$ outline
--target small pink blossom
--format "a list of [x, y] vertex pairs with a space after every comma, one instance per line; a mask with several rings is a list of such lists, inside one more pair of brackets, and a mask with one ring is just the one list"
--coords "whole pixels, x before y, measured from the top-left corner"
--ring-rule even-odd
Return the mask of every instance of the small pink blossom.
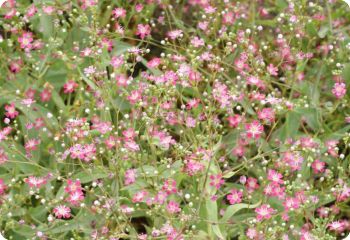
[[257, 212], [257, 217], [256, 217], [258, 221], [261, 221], [265, 219], [269, 219], [271, 218], [273, 213], [275, 213], [275, 210], [268, 205], [266, 204], [264, 204], [259, 207], [255, 209], [256, 214]]
[[71, 217], [71, 209], [68, 207], [64, 205], [60, 205], [56, 207], [55, 207], [53, 211], [56, 217], [57, 218], [61, 219], [62, 218], [66, 219]]
[[242, 197], [243, 195], [242, 191], [235, 189], [233, 189], [231, 190], [229, 195], [227, 195], [227, 198], [231, 205], [232, 204], [236, 204], [242, 202]]
[[10, 118], [12, 119], [16, 118], [19, 114], [19, 112], [15, 110], [15, 105], [16, 104], [12, 103], [9, 105], [5, 105], [5, 109], [6, 111], [5, 115]]
[[170, 200], [167, 206], [167, 211], [172, 214], [177, 213], [181, 211], [181, 208], [180, 208], [178, 203], [174, 201], [171, 200], [171, 202]]
[[64, 84], [63, 89], [64, 87], [64, 93], [73, 93], [78, 86], [79, 86], [75, 81], [71, 80], [68, 81], [68, 82]]
[[246, 134], [248, 138], [259, 139], [261, 135], [264, 131], [264, 127], [256, 120], [252, 122], [245, 125], [246, 133]]
[[148, 36], [150, 35], [151, 31], [151, 27], [148, 25], [138, 24], [137, 29], [136, 35], [137, 35], [142, 39], [143, 39]]
[[340, 99], [344, 97], [346, 93], [346, 87], [345, 83], [335, 83], [333, 87], [332, 92], [336, 98]]

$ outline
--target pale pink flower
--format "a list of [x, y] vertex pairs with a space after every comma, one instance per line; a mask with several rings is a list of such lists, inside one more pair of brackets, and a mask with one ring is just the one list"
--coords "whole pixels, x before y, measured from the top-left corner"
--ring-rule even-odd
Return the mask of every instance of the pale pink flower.
[[16, 118], [19, 114], [19, 112], [15, 110], [15, 105], [16, 104], [12, 103], [9, 105], [5, 105], [5, 112], [6, 110], [5, 114], [6, 116], [12, 119]]
[[346, 93], [346, 87], [345, 83], [335, 83], [333, 88], [332, 91], [332, 92], [336, 98], [340, 99], [344, 97]]
[[66, 219], [71, 217], [71, 209], [68, 207], [64, 205], [60, 205], [56, 207], [55, 207], [53, 211], [56, 217], [57, 218], [61, 219], [62, 218]]
[[235, 189], [233, 189], [231, 190], [229, 195], [227, 195], [227, 199], [230, 203], [231, 204], [236, 204], [242, 202], [242, 198], [243, 194], [242, 191]]
[[138, 24], [137, 29], [136, 35], [140, 36], [141, 39], [143, 39], [148, 36], [150, 35], [151, 31], [151, 27], [148, 25]]
[[246, 133], [246, 135], [248, 138], [259, 139], [261, 135], [264, 131], [264, 127], [258, 121], [254, 120], [254, 121], [245, 125]]
[[167, 208], [167, 211], [172, 214], [175, 213], [177, 213], [181, 211], [181, 208], [180, 208], [178, 203], [176, 202], [171, 200], [170, 202], [169, 200], [169, 202], [166, 208]]
[[255, 209], [256, 214], [257, 212], [257, 217], [256, 217], [258, 221], [261, 221], [265, 219], [269, 219], [271, 218], [273, 213], [275, 213], [275, 210], [268, 205], [266, 204], [264, 204], [259, 207]]

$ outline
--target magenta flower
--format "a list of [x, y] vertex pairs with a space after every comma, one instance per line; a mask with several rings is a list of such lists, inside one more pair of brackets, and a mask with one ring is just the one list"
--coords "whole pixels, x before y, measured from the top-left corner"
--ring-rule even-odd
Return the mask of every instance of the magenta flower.
[[337, 98], [340, 99], [344, 97], [346, 93], [346, 87], [345, 83], [335, 83], [332, 90], [333, 95]]
[[5, 184], [3, 179], [1, 177], [0, 179], [0, 195], [4, 194], [7, 188], [6, 184]]
[[255, 120], [256, 121], [254, 121], [250, 123], [245, 124], [246, 134], [248, 138], [259, 139], [261, 135], [264, 131], [264, 127], [259, 122]]
[[5, 115], [10, 118], [12, 119], [16, 118], [19, 114], [19, 112], [15, 110], [15, 105], [16, 104], [12, 103], [9, 105], [5, 105], [5, 109], [6, 111]]
[[150, 35], [151, 31], [151, 27], [148, 25], [138, 24], [137, 26], [137, 30], [136, 35], [137, 35], [142, 39], [143, 39], [148, 36]]
[[23, 32], [21, 36], [18, 38], [18, 42], [19, 42], [22, 49], [30, 49], [32, 47], [33, 37], [33, 33], [29, 32]]
[[255, 209], [256, 214], [257, 212], [257, 217], [256, 217], [258, 221], [261, 221], [265, 219], [269, 219], [271, 218], [273, 213], [275, 213], [275, 210], [268, 205], [266, 204], [264, 204], [259, 207]]
[[75, 91], [75, 90], [79, 85], [75, 82], [73, 80], [69, 80], [68, 82], [64, 84], [63, 89], [64, 87], [64, 93], [71, 93]]
[[172, 214], [177, 213], [181, 211], [181, 208], [180, 208], [178, 203], [174, 201], [170, 200], [172, 201], [169, 201], [169, 202], [166, 208], [167, 208], [167, 211]]
[[314, 161], [311, 166], [314, 172], [314, 173], [318, 174], [316, 173], [323, 173], [325, 171], [325, 167], [326, 163], [321, 161], [317, 159], [317, 160]]
[[124, 18], [126, 15], [126, 10], [122, 8], [115, 8], [112, 13], [113, 13], [114, 17], [117, 18]]
[[68, 207], [64, 205], [60, 205], [56, 207], [53, 210], [54, 213], [56, 217], [57, 218], [62, 219], [60, 218], [66, 219], [71, 217], [71, 209]]
[[225, 182], [223, 178], [222, 179], [222, 174], [218, 174], [216, 175], [211, 175], [209, 176], [210, 180], [210, 183], [209, 184], [217, 189], [221, 189], [220, 188]]
[[227, 195], [227, 199], [230, 203], [231, 204], [236, 204], [242, 202], [242, 198], [243, 194], [242, 191], [235, 189], [233, 189], [231, 190], [229, 195]]

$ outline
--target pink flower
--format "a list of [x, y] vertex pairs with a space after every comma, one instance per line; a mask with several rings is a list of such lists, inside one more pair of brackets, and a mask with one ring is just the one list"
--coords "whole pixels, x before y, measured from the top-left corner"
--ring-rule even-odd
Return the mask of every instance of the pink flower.
[[21, 101], [21, 105], [22, 104], [29, 108], [30, 106], [36, 102], [36, 101], [31, 98], [26, 98], [28, 99], [24, 99]]
[[15, 8], [11, 8], [13, 9], [9, 9], [4, 16], [4, 19], [10, 19], [15, 16], [16, 16], [17, 11], [16, 10]]
[[322, 218], [324, 218], [328, 217], [328, 216], [330, 212], [331, 211], [327, 208], [325, 207], [321, 207], [317, 209], [317, 211], [318, 215]]
[[135, 169], [128, 169], [125, 173], [124, 179], [125, 177], [124, 184], [127, 185], [133, 184], [136, 180], [137, 174], [137, 170]]
[[40, 94], [40, 97], [42, 102], [46, 102], [50, 101], [51, 97], [52, 94], [50, 89], [45, 88]]
[[143, 4], [136, 4], [135, 7], [136, 12], [140, 13], [143, 9], [144, 8]]
[[132, 208], [126, 205], [121, 205], [120, 208], [122, 213], [127, 214], [132, 214], [130, 213], [134, 212], [134, 208]]
[[19, 114], [19, 112], [15, 110], [15, 105], [16, 104], [12, 103], [9, 105], [5, 105], [5, 109], [6, 111], [5, 115], [10, 118], [12, 119], [16, 118]]
[[333, 88], [332, 91], [332, 92], [336, 98], [340, 99], [343, 98], [346, 93], [346, 87], [345, 83], [335, 83]]
[[24, 182], [28, 184], [30, 187], [35, 188], [39, 188], [47, 183], [47, 182], [46, 178], [41, 177], [29, 176], [28, 178], [24, 179]]
[[68, 82], [64, 84], [63, 89], [64, 87], [64, 93], [71, 93], [75, 91], [75, 90], [79, 85], [75, 82], [73, 80], [69, 80]]
[[22, 49], [30, 49], [32, 46], [33, 38], [33, 34], [30, 32], [23, 32], [21, 36], [18, 38], [18, 42], [19, 42]]
[[7, 187], [4, 182], [4, 180], [0, 178], [0, 195], [4, 194], [7, 188]]
[[186, 120], [185, 125], [186, 123], [186, 127], [191, 128], [197, 127], [196, 126], [196, 119], [195, 119], [191, 117], [187, 117]]
[[235, 17], [234, 13], [232, 12], [228, 12], [224, 14], [222, 18], [222, 20], [223, 24], [230, 25], [234, 23]]
[[272, 214], [276, 211], [268, 205], [266, 204], [264, 204], [259, 207], [255, 209], [256, 214], [257, 212], [257, 217], [256, 217], [258, 221], [262, 221], [264, 219], [269, 219], [273, 216], [270, 215]]
[[328, 226], [330, 230], [340, 233], [344, 231], [345, 230], [345, 226], [344, 221], [341, 221], [337, 220], [339, 221], [334, 221], [328, 224], [327, 226]]
[[216, 175], [210, 175], [210, 177], [209, 177], [211, 181], [210, 182], [209, 184], [217, 189], [220, 189], [221, 185], [223, 185], [225, 182], [223, 178], [222, 179], [222, 174], [218, 174]]
[[257, 121], [255, 120], [251, 123], [245, 124], [246, 134], [248, 138], [259, 139], [261, 134], [264, 132], [264, 127]]
[[278, 172], [274, 170], [268, 170], [268, 180], [269, 180], [275, 183], [282, 184], [285, 182], [281, 179], [283, 178], [282, 174], [281, 174]]
[[205, 44], [205, 43], [203, 39], [199, 38], [196, 36], [191, 39], [191, 43], [194, 47], [198, 48], [198, 47], [206, 45]]
[[118, 74], [118, 76], [117, 74], [115, 78], [116, 80], [117, 86], [121, 87], [125, 87], [129, 85], [132, 79], [132, 77], [129, 77], [129, 79], [126, 75], [122, 74]]
[[174, 40], [182, 36], [183, 31], [181, 30], [180, 30], [176, 29], [178, 30], [173, 30], [168, 32], [167, 35], [170, 39]]
[[249, 177], [246, 182], [246, 186], [249, 191], [253, 191], [259, 188], [258, 180], [255, 178]]
[[[101, 42], [101, 47], [104, 48], [104, 47], [107, 48], [108, 52], [111, 52], [113, 48], [113, 41], [109, 39], [105, 38], [103, 38]], [[96, 72], [96, 69], [92, 66], [88, 67], [91, 69], [95, 69], [86, 75], [91, 74], [92, 74]], [[85, 73], [85, 68], [84, 71]]]
[[32, 17], [37, 13], [37, 9], [33, 3], [27, 10], [26, 15], [28, 18]]
[[200, 101], [200, 99], [191, 99], [187, 102], [186, 107], [186, 109], [190, 110], [191, 109], [195, 108], [199, 105]]
[[136, 192], [133, 196], [132, 201], [133, 203], [142, 202], [144, 199], [148, 194], [148, 192], [143, 190], [142, 191]]
[[190, 161], [187, 161], [185, 170], [189, 176], [192, 176], [198, 173], [199, 172], [200, 172], [206, 167], [203, 164], [197, 161], [193, 160], [188, 160]]
[[151, 31], [151, 27], [148, 25], [138, 24], [137, 29], [136, 35], [140, 36], [141, 39], [144, 39], [145, 37], [150, 35]]
[[273, 65], [274, 64], [269, 64], [269, 66], [267, 68], [268, 73], [273, 76], [277, 76], [278, 74], [278, 68]]
[[316, 173], [323, 173], [325, 170], [325, 164], [326, 166], [325, 162], [323, 162], [317, 159], [317, 160], [314, 161], [311, 166], [314, 172], [314, 173], [318, 174]]
[[152, 60], [148, 61], [147, 66], [149, 68], [154, 68], [158, 67], [161, 63], [161, 59], [159, 58], [153, 58]]
[[229, 123], [229, 126], [232, 127], [237, 127], [244, 119], [244, 117], [238, 114], [233, 115], [235, 116], [229, 116], [227, 119]]
[[294, 210], [299, 208], [300, 204], [300, 202], [298, 198], [287, 197], [283, 203], [284, 206], [286, 211], [289, 211], [290, 209], [294, 209]]
[[176, 181], [172, 179], [166, 179], [162, 187], [162, 190], [166, 191], [167, 195], [168, 194], [176, 193], [177, 192]]
[[124, 147], [129, 150], [133, 152], [136, 152], [140, 150], [140, 149], [139, 145], [134, 141], [132, 140], [128, 140], [124, 143]]
[[178, 203], [174, 201], [171, 200], [171, 202], [170, 200], [167, 206], [167, 211], [172, 214], [175, 213], [177, 213], [181, 211], [181, 208], [180, 208]]
[[82, 191], [82, 187], [80, 181], [81, 180], [76, 180], [74, 181], [70, 179], [68, 179], [67, 182], [67, 186], [65, 188], [65, 192], [70, 193], [76, 192], [78, 191]]
[[258, 232], [257, 230], [253, 228], [248, 228], [250, 229], [247, 229], [246, 235], [248, 238], [253, 240], [256, 239], [257, 235], [258, 237]]
[[252, 86], [256, 86], [262, 89], [266, 88], [265, 87], [265, 86], [262, 80], [257, 77], [253, 76], [249, 76], [247, 79], [247, 84]]
[[90, 162], [95, 156], [96, 150], [96, 148], [94, 144], [86, 144], [84, 145], [80, 144], [76, 144], [69, 148], [69, 152], [72, 159], [78, 159], [82, 160], [86, 162]]
[[17, 74], [15, 73], [19, 73], [21, 70], [23, 63], [23, 61], [21, 60], [16, 60], [11, 62], [9, 67], [11, 72]]
[[71, 217], [71, 209], [68, 207], [64, 205], [60, 205], [56, 207], [55, 207], [53, 211], [56, 217], [57, 218], [61, 219], [62, 218], [66, 219]]
[[56, 9], [52, 6], [43, 6], [42, 8], [44, 13], [45, 13], [49, 15], [51, 15], [55, 10]]
[[141, 93], [143, 92], [140, 90], [133, 90], [129, 96], [127, 98], [131, 104], [135, 104], [140, 100], [141, 100], [142, 97]]
[[124, 18], [126, 15], [126, 10], [122, 8], [115, 8], [113, 11], [114, 17], [117, 18]]
[[288, 165], [289, 165], [292, 170], [293, 171], [300, 170], [304, 159], [298, 152], [294, 153], [290, 152], [287, 152], [283, 154], [283, 156], [282, 160]]
[[273, 122], [275, 118], [275, 113], [273, 109], [271, 108], [265, 108], [263, 109], [258, 111], [258, 118], [261, 120], [269, 122]]
[[84, 200], [84, 193], [81, 191], [77, 191], [70, 193], [67, 199], [65, 200], [67, 201], [71, 204], [73, 205], [77, 205], [82, 201]]
[[124, 58], [122, 56], [116, 57], [118, 56], [113, 56], [110, 63], [113, 67], [117, 68], [121, 67], [124, 63]]
[[227, 197], [227, 198], [231, 205], [232, 204], [236, 204], [242, 202], [242, 198], [243, 194], [242, 191], [236, 189], [232, 189], [230, 192], [230, 193]]
[[166, 200], [168, 196], [168, 194], [167, 193], [163, 191], [159, 191], [155, 197], [155, 202], [158, 204], [164, 204], [164, 203]]
[[40, 143], [40, 140], [38, 139], [29, 139], [25, 144], [25, 149], [27, 152], [36, 150], [37, 149], [37, 145], [41, 144]]
[[97, 1], [95, 0], [80, 0], [82, 4], [81, 8], [84, 10], [89, 7], [91, 7], [97, 4]]

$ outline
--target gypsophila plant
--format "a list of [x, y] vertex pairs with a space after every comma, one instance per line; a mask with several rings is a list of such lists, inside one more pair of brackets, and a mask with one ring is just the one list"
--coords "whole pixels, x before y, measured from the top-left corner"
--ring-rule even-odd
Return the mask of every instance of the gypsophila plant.
[[333, 240], [345, 238], [350, 230], [350, 38], [350, 8], [340, 0], [117, 0], [7, 0], [0, 10], [0, 232], [9, 240], [38, 239], [96, 239], [100, 240], [147, 239], [182, 240]]

